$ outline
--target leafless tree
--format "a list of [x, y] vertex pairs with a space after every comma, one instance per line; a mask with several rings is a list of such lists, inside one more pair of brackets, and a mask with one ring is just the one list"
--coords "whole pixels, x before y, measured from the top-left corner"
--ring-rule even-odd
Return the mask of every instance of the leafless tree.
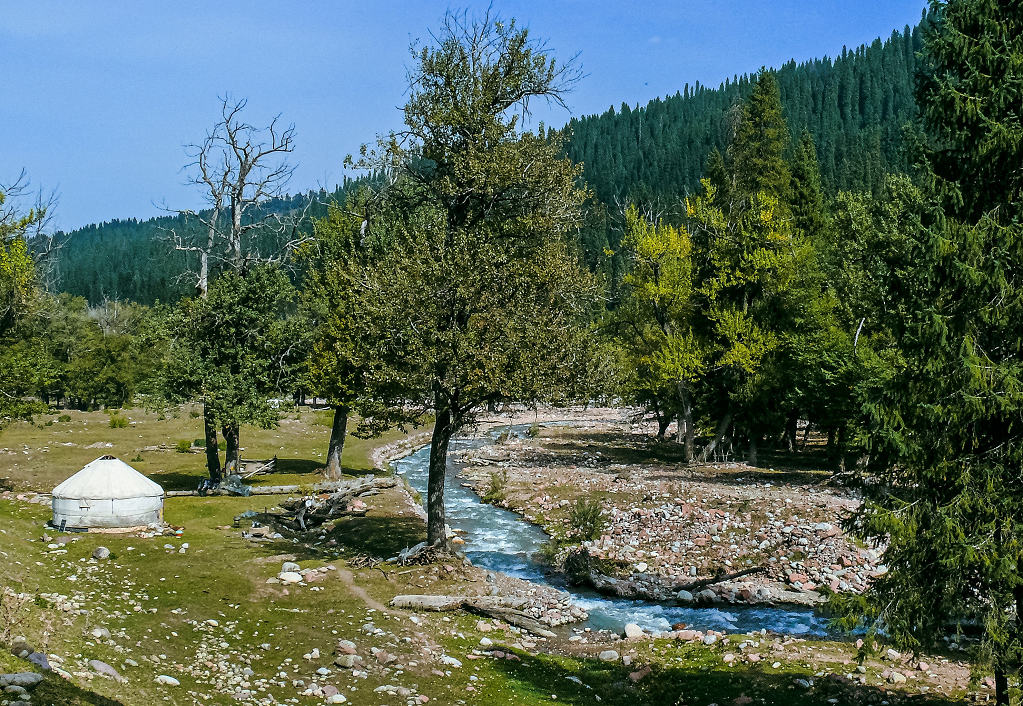
[[[203, 210], [173, 210], [200, 226], [198, 236], [171, 231], [175, 249], [196, 254], [198, 262], [194, 272], [196, 293], [203, 297], [208, 290], [211, 268], [240, 271], [256, 263], [281, 261], [308, 238], [299, 234], [298, 228], [305, 213], [271, 213], [262, 208], [267, 201], [283, 196], [296, 167], [287, 161], [295, 145], [295, 128], [293, 124], [283, 125], [278, 114], [265, 128], [258, 128], [245, 121], [242, 115], [248, 102], [225, 96], [220, 99], [220, 118], [201, 142], [186, 146], [192, 161], [185, 168], [190, 170], [189, 182], [203, 190], [207, 208]], [[265, 242], [273, 242], [269, 252], [261, 252], [250, 236], [257, 232]]]
[[[220, 100], [220, 117], [201, 142], [186, 147], [192, 160], [186, 167], [189, 171], [189, 182], [202, 190], [207, 206], [204, 210], [172, 209], [198, 228], [185, 233], [170, 231], [170, 237], [175, 250], [196, 254], [198, 266], [189, 272], [195, 279], [195, 293], [205, 298], [213, 271], [243, 272], [254, 264], [285, 261], [290, 253], [311, 237], [298, 232], [307, 212], [275, 213], [263, 208], [267, 201], [284, 196], [295, 168], [287, 159], [295, 147], [295, 128], [293, 124], [283, 125], [278, 114], [266, 127], [257, 128], [242, 117], [248, 101], [224, 95]], [[221, 474], [216, 422], [204, 404], [204, 423], [207, 463], [211, 478], [219, 478]], [[237, 427], [225, 427], [222, 431], [228, 442], [227, 468], [237, 465]], [[260, 244], [271, 244], [261, 251]]]

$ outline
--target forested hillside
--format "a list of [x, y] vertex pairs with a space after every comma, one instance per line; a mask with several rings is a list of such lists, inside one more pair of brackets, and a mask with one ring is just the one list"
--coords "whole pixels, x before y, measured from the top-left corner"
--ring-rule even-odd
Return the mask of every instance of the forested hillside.
[[[191, 291], [195, 280], [181, 275], [195, 268], [194, 254], [174, 249], [173, 238], [175, 234], [182, 236], [201, 224], [183, 215], [168, 215], [145, 220], [131, 219], [116, 219], [98, 224], [92, 224], [67, 233], [58, 234], [57, 240], [63, 244], [53, 261], [49, 277], [49, 289], [85, 297], [92, 305], [108, 300], [132, 301], [149, 305], [157, 301], [172, 302]], [[314, 191], [269, 201], [261, 207], [263, 212], [281, 213], [305, 209], [308, 221], [326, 216], [327, 203], [343, 199], [345, 192], [359, 180], [347, 180], [333, 192]]]
[[[816, 144], [825, 194], [833, 195], [839, 189], [874, 191], [880, 186], [884, 173], [905, 171], [902, 129], [917, 114], [913, 98], [913, 77], [921, 42], [920, 29], [907, 27], [903, 31], [843, 53], [836, 59], [824, 58], [798, 64], [792, 61], [775, 71], [793, 144], [808, 129]], [[748, 96], [757, 77], [743, 76], [728, 80], [716, 88], [688, 84], [674, 96], [649, 102], [645, 107], [610, 109], [607, 113], [570, 120], [567, 155], [584, 165], [584, 177], [602, 203], [646, 203], [657, 197], [671, 198], [695, 191], [711, 151], [727, 146], [736, 108]], [[116, 220], [87, 226], [66, 234], [66, 243], [54, 265], [49, 287], [85, 297], [94, 304], [108, 298], [148, 303], [174, 300], [189, 291], [191, 285], [178, 275], [188, 267], [187, 253], [172, 250], [168, 231], [185, 227], [184, 218], [169, 216], [146, 220]], [[596, 268], [608, 246], [616, 248], [620, 223], [597, 212], [580, 237], [589, 264]], [[316, 202], [310, 216], [324, 216], [326, 202], [341, 195], [351, 180], [334, 193], [314, 192], [272, 202], [273, 209], [301, 208], [310, 197]], [[618, 269], [613, 258], [609, 270], [615, 281]]]
[[[843, 51], [838, 59], [823, 58], [799, 64], [789, 62], [775, 72], [793, 145], [805, 129], [814, 137], [825, 190], [875, 190], [886, 172], [904, 171], [901, 130], [917, 114], [913, 94], [913, 78], [922, 41], [920, 29], [908, 27], [885, 40]], [[749, 96], [757, 76], [740, 76], [714, 88], [687, 85], [672, 97], [650, 101], [646, 106], [633, 109], [624, 103], [619, 110], [572, 120], [568, 155], [575, 161], [583, 162], [585, 178], [602, 202], [647, 200], [650, 196], [692, 193], [705, 171], [707, 156], [715, 148], [723, 151], [730, 138], [730, 127], [735, 121], [733, 109]]]

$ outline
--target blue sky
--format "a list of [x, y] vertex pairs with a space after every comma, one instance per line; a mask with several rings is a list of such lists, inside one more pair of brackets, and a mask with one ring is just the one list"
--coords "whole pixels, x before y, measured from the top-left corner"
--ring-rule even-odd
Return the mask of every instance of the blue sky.
[[[0, 0], [0, 54], [5, 95], [0, 107], [0, 183], [6, 183], [25, 167], [34, 185], [57, 189], [61, 197], [55, 223], [66, 229], [105, 219], [156, 216], [159, 202], [180, 208], [198, 206], [200, 194], [184, 184], [185, 144], [199, 140], [217, 116], [218, 94], [249, 98], [248, 120], [261, 124], [278, 112], [298, 129], [292, 192], [338, 183], [344, 173], [340, 162], [361, 144], [400, 124], [409, 42], [437, 25], [446, 8], [484, 8], [490, 3], [468, 2], [308, 0], [300, 2], [178, 0], [160, 3], [150, 0]], [[918, 21], [924, 0], [690, 0], [635, 2], [604, 0], [508, 0], [493, 3], [494, 11], [527, 25], [564, 59], [578, 52], [586, 77], [568, 100], [574, 116], [604, 111], [612, 105], [641, 103], [679, 90], [687, 81], [716, 85], [727, 76], [839, 52]], [[570, 115], [561, 110], [543, 116], [551, 125], [562, 125]]]

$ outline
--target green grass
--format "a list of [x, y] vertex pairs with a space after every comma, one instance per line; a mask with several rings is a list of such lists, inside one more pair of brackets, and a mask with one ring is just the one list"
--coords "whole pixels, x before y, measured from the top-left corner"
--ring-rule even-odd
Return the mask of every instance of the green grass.
[[[869, 703], [892, 697], [877, 686], [852, 687], [820, 680], [808, 691], [794, 685], [795, 678], [809, 678], [821, 667], [791, 655], [777, 671], [766, 664], [730, 667], [720, 659], [727, 648], [679, 645], [660, 640], [614, 645], [636, 661], [633, 667], [603, 662], [562, 639], [531, 652], [513, 648], [518, 660], [470, 657], [483, 635], [475, 629], [478, 617], [465, 614], [420, 614], [416, 624], [407, 613], [375, 611], [397, 593], [448, 593], [487, 589], [484, 573], [456, 566], [346, 568], [345, 559], [360, 555], [385, 557], [426, 537], [423, 524], [394, 489], [368, 499], [368, 515], [341, 520], [314, 544], [296, 544], [288, 539], [263, 543], [246, 541], [231, 520], [242, 511], [271, 509], [278, 497], [169, 497], [164, 510], [168, 523], [185, 528], [182, 538], [84, 534], [55, 554], [43, 540], [49, 507], [0, 497], [0, 582], [36, 596], [15, 631], [64, 659], [73, 683], [50, 674], [35, 692], [35, 704], [238, 704], [210, 685], [217, 675], [196, 675], [208, 658], [254, 671], [250, 681], [286, 672], [285, 685], [267, 688], [278, 702], [293, 698], [301, 705], [322, 704], [322, 699], [301, 696], [291, 680], [337, 685], [353, 705], [404, 704], [405, 700], [372, 690], [393, 683], [430, 697], [430, 704], [597, 704], [632, 706], [740, 704], [745, 696], [770, 704]], [[103, 414], [70, 413], [73, 419], [43, 428], [19, 424], [0, 434], [0, 445], [15, 452], [0, 454], [0, 474], [14, 487], [47, 489], [103, 452], [133, 459], [144, 446], [199, 436], [200, 422], [186, 411], [168, 419], [130, 409], [122, 413], [134, 423], [125, 429], [110, 429]], [[278, 455], [283, 472], [262, 478], [264, 483], [312, 482], [327, 432], [312, 413], [303, 412], [274, 431], [243, 429], [245, 458]], [[179, 454], [171, 450], [141, 453], [144, 461], [133, 464], [168, 487], [191, 487], [203, 472], [202, 453]], [[266, 583], [288, 557], [309, 568], [332, 563], [341, 571], [327, 573], [323, 580], [301, 588]], [[330, 667], [336, 640], [352, 639], [369, 666], [367, 679], [353, 679], [347, 671]], [[349, 436], [344, 462], [350, 474], [366, 473], [374, 446], [387, 440], [365, 441]], [[106, 661], [128, 678], [122, 685], [101, 677], [87, 678], [89, 659]], [[41, 593], [65, 595], [81, 602], [88, 614], [58, 611]], [[400, 657], [401, 671], [376, 664], [369, 648], [380, 647]], [[463, 661], [442, 677], [434, 673], [439, 652]], [[851, 645], [821, 642], [806, 644], [850, 659]], [[30, 665], [0, 652], [0, 671], [25, 671]], [[505, 629], [486, 634], [498, 645], [512, 645], [522, 637]], [[654, 672], [635, 685], [628, 676], [639, 664], [650, 664]], [[111, 549], [111, 560], [96, 564], [90, 555], [99, 544]], [[99, 624], [112, 632], [112, 641], [96, 641], [88, 632]], [[179, 688], [155, 684], [158, 673], [181, 680]], [[386, 634], [368, 635], [360, 629], [370, 619]], [[112, 442], [110, 449], [83, 449], [95, 441]], [[315, 646], [323, 656], [311, 662], [302, 658]], [[319, 666], [332, 669], [327, 678], [314, 674]], [[915, 703], [942, 705], [941, 700], [923, 698]], [[852, 668], [835, 663], [827, 666], [844, 672]], [[183, 541], [190, 545], [184, 554], [177, 552]]]

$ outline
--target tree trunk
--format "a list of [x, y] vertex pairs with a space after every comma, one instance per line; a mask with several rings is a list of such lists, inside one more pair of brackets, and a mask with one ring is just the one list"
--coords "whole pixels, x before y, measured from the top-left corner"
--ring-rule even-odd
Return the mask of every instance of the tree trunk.
[[679, 414], [678, 422], [679, 426], [679, 439], [680, 443], [684, 443], [684, 462], [691, 463], [695, 455], [695, 429], [693, 419], [692, 403], [687, 391], [680, 386], [680, 397], [682, 404], [682, 409]]
[[724, 438], [732, 419], [732, 412], [728, 411], [720, 421], [712, 439], [703, 450], [701, 454], [701, 461], [706, 462], [710, 457], [714, 450]]
[[427, 514], [428, 519], [427, 536], [428, 544], [443, 548], [447, 546], [446, 523], [444, 493], [449, 442], [453, 434], [451, 411], [446, 406], [438, 409], [431, 442], [428, 483]]
[[203, 409], [205, 444], [205, 448], [207, 467], [211, 482], [218, 484], [222, 479], [222, 473], [219, 455], [219, 445], [216, 428], [211, 414], [204, 403]]
[[798, 411], [793, 411], [786, 417], [785, 438], [787, 448], [790, 453], [796, 451], [797, 437]]
[[671, 421], [670, 417], [663, 415], [655, 411], [658, 427], [656, 438], [660, 441], [665, 439], [666, 433]]
[[225, 474], [236, 474], [239, 470], [239, 426], [235, 423], [223, 426], [222, 431], [225, 441], [225, 465], [224, 463]]
[[756, 465], [758, 461], [758, 441], [756, 435], [751, 435], [749, 438], [747, 452], [747, 465]]
[[996, 698], [996, 706], [1010, 706], [1009, 691], [1007, 675], [1003, 667], [999, 665], [994, 670]]
[[349, 409], [344, 405], [337, 405], [334, 409], [334, 413], [326, 463], [325, 475], [328, 479], [335, 480], [341, 477], [342, 473], [341, 461], [346, 434]]

